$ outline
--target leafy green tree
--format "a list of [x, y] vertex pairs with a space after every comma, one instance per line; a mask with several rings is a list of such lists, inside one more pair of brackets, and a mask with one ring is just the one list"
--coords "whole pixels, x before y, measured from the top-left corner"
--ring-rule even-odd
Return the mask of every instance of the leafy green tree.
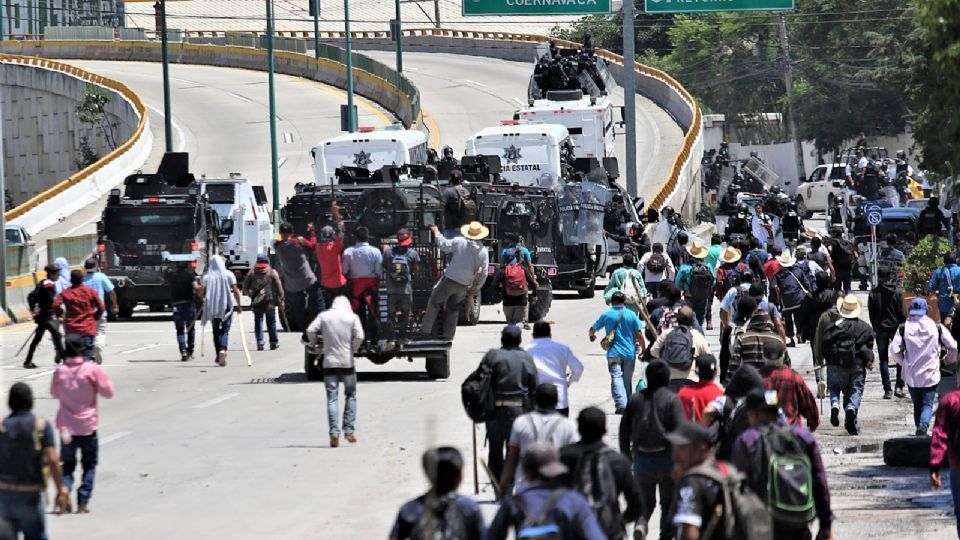
[[917, 62], [913, 71], [915, 85], [913, 94], [918, 111], [915, 122], [915, 138], [921, 144], [926, 165], [933, 170], [945, 173], [960, 169], [960, 117], [957, 113], [960, 109], [960, 12], [960, 3], [956, 0], [915, 0], [917, 7], [916, 23], [919, 31], [918, 38], [926, 60]]
[[[620, 54], [623, 50], [623, 19], [621, 10], [609, 15], [597, 15], [584, 17], [569, 28], [555, 28], [551, 33], [556, 37], [582, 43], [587, 34], [592, 35], [594, 46]], [[668, 32], [673, 24], [674, 14], [646, 14], [642, 0], [635, 0], [635, 50], [639, 56], [649, 53], [666, 54], [672, 47]]]

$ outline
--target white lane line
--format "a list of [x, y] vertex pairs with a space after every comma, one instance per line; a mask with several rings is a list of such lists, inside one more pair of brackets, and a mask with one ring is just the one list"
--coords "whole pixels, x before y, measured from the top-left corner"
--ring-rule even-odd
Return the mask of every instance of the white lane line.
[[284, 135], [284, 142], [288, 144], [293, 143], [293, 134], [289, 132], [285, 132]]
[[[178, 140], [178, 152], [182, 152], [185, 148], [186, 142], [183, 132], [176, 120], [172, 121], [172, 125], [176, 133]], [[163, 111], [146, 103], [146, 107], [158, 114], [162, 117], [164, 117]]]
[[280, 168], [286, 163], [287, 159], [288, 158], [284, 157], [279, 160], [278, 161], [278, 166], [277, 164], [278, 169]]
[[158, 347], [161, 345], [159, 344], [153, 344], [140, 347], [119, 352], [118, 354], [123, 354], [121, 355], [130, 354]]
[[24, 380], [28, 380], [37, 378], [45, 376], [54, 373], [56, 369], [51, 369], [31, 374], [20, 379]]
[[518, 98], [514, 97], [511, 99], [520, 106], [522, 107], [527, 105], [526, 104]]
[[411, 67], [404, 67], [404, 71], [415, 71], [413, 72], [419, 71], [419, 68]]
[[132, 434], [134, 432], [126, 431], [122, 431], [110, 435], [99, 440], [99, 444], [102, 446], [116, 441]]
[[486, 88], [487, 86], [486, 84], [480, 83], [469, 79], [465, 79], [465, 82], [480, 87]]
[[[71, 236], [80, 229], [94, 223], [95, 222], [100, 219], [100, 215], [97, 215], [83, 223], [71, 229], [64, 234], [64, 236]], [[46, 246], [43, 246], [42, 249], [46, 250]], [[38, 252], [40, 251], [38, 248]]]
[[227, 94], [239, 100], [246, 102], [252, 102], [252, 100], [244, 96], [230, 92], [227, 92]]
[[221, 396], [190, 407], [193, 409], [204, 409], [223, 402], [233, 398], [239, 395], [238, 393], [229, 393]]

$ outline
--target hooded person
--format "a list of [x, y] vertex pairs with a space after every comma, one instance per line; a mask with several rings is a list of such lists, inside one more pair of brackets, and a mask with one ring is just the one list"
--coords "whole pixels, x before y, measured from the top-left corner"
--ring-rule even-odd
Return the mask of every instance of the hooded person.
[[221, 366], [226, 366], [227, 351], [230, 327], [232, 322], [232, 311], [240, 313], [241, 309], [240, 293], [234, 274], [226, 270], [224, 259], [218, 255], [210, 257], [207, 272], [202, 279], [205, 302], [201, 317], [201, 325], [204, 326], [211, 321], [215, 349], [217, 354], [216, 362]]
[[270, 342], [270, 350], [278, 349], [279, 341], [276, 326], [276, 308], [283, 310], [285, 306], [284, 291], [279, 275], [270, 265], [268, 255], [259, 253], [254, 269], [245, 276], [242, 288], [245, 295], [251, 298], [251, 306], [254, 316], [254, 324], [258, 350], [264, 350], [263, 321], [266, 319]]
[[745, 397], [753, 391], [765, 391], [765, 382], [757, 369], [750, 365], [744, 365], [733, 374], [723, 394], [706, 406], [703, 411], [703, 424], [709, 428], [715, 435], [717, 459], [730, 460], [734, 444], [739, 436], [750, 426], [744, 405]]
[[64, 290], [71, 287], [70, 277], [71, 273], [71, 268], [66, 258], [63, 257], [59, 257], [54, 260], [54, 265], [60, 268], [59, 277], [56, 283], [56, 294], [59, 295]]

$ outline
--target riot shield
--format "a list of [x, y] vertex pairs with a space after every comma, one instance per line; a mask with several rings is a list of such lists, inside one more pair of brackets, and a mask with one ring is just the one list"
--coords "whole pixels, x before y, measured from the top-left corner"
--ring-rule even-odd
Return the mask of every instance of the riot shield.
[[581, 195], [581, 188], [580, 183], [571, 182], [559, 185], [560, 199], [558, 207], [560, 215], [560, 227], [562, 239], [565, 246], [576, 246], [580, 244], [578, 227], [578, 223], [580, 215], [581, 205], [580, 201]]
[[605, 208], [611, 197], [610, 190], [600, 184], [588, 181], [584, 181], [580, 183], [581, 189], [581, 200], [578, 223], [578, 238], [580, 243], [590, 245], [601, 245], [605, 244], [603, 224]]

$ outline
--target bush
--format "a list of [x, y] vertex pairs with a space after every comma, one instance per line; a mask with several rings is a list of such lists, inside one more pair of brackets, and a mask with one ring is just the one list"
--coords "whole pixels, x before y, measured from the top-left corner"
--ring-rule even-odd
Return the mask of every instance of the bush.
[[906, 295], [926, 296], [927, 290], [927, 285], [932, 275], [942, 264], [943, 255], [953, 250], [952, 246], [946, 237], [936, 235], [927, 235], [912, 249], [904, 264], [904, 291]]

